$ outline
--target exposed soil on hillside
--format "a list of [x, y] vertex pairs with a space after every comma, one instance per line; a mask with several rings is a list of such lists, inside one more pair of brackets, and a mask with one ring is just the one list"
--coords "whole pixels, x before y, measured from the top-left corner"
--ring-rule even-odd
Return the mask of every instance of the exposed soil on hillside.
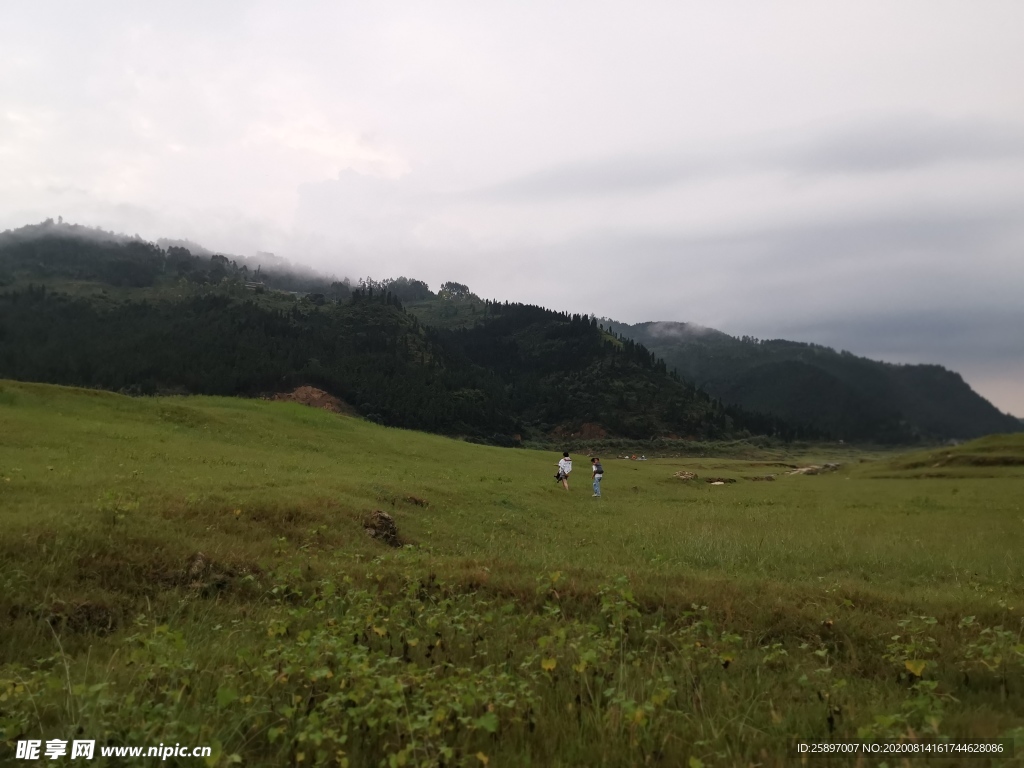
[[583, 422], [577, 430], [564, 425], [557, 427], [550, 432], [551, 436], [555, 438], [564, 438], [568, 437], [586, 440], [591, 440], [602, 439], [608, 437], [608, 433], [606, 429], [599, 424], [590, 422]]
[[355, 415], [357, 411], [343, 401], [322, 390], [309, 386], [301, 386], [289, 393], [278, 393], [267, 399], [275, 401], [281, 401], [294, 402], [340, 414]]

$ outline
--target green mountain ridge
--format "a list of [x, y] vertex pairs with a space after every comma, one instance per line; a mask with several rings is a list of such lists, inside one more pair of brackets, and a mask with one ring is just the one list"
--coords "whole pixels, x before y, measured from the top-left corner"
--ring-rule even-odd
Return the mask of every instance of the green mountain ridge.
[[960, 375], [937, 365], [902, 365], [874, 361], [820, 345], [783, 340], [760, 340], [749, 337], [736, 338], [715, 330], [684, 323], [650, 322], [631, 325], [609, 322], [616, 332], [645, 345], [683, 376], [725, 402], [785, 419], [810, 422], [837, 438], [852, 440], [876, 439], [885, 442], [913, 442], [921, 440], [967, 439], [993, 433], [1021, 431], [1021, 421], [1000, 411], [970, 388]]
[[1000, 412], [973, 391], [960, 376], [939, 366], [880, 363], [818, 345], [780, 340], [761, 341], [684, 323], [650, 322], [630, 325], [521, 304], [483, 300], [459, 283], [447, 282], [435, 293], [422, 281], [405, 277], [351, 282], [293, 269], [271, 254], [261, 262], [213, 253], [187, 240], [146, 240], [49, 220], [0, 234], [0, 376], [145, 393], [172, 392], [254, 396], [311, 384], [345, 400], [361, 413], [383, 423], [510, 444], [553, 436], [710, 439], [750, 435], [892, 443], [930, 442], [1024, 430], [1024, 422]]
[[[256, 396], [312, 384], [348, 402], [362, 414], [381, 423], [514, 445], [521, 440], [574, 435], [589, 428], [613, 436], [636, 439], [672, 436], [706, 439], [769, 431], [785, 436], [795, 433], [782, 423], [729, 409], [677, 378], [643, 346], [615, 339], [586, 318], [523, 305], [469, 300], [476, 319], [472, 327], [432, 327], [403, 309], [402, 298], [434, 296], [422, 282], [405, 278], [376, 283], [364, 280], [353, 290], [347, 282], [259, 269], [256, 273], [226, 255], [196, 256], [181, 246], [160, 247], [135, 238], [80, 236], [73, 226], [49, 223], [0, 236], [0, 377], [152, 394], [166, 392]], [[469, 289], [448, 283], [433, 300], [445, 309], [462, 306]]]

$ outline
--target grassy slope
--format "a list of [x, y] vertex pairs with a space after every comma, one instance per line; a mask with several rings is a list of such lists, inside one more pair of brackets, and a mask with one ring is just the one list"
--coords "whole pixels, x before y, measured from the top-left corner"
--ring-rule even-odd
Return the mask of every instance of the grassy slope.
[[[798, 737], [916, 735], [996, 736], [1024, 726], [1024, 649], [1019, 645], [1024, 592], [1022, 466], [987, 466], [977, 479], [955, 464], [915, 478], [912, 460], [866, 462], [833, 474], [753, 482], [741, 478], [785, 470], [751, 461], [692, 459], [631, 462], [606, 458], [605, 499], [590, 499], [586, 459], [579, 456], [569, 495], [552, 480], [556, 455], [484, 447], [378, 426], [293, 405], [214, 398], [132, 399], [105, 393], [5, 382], [0, 387], [0, 615], [11, 617], [0, 643], [0, 739], [63, 737], [74, 727], [115, 743], [217, 743], [222, 764], [236, 753], [250, 765], [326, 762], [344, 751], [356, 766], [403, 754], [410, 764], [481, 764], [477, 752], [500, 764], [677, 764], [695, 756], [707, 765], [786, 764], [785, 749]], [[389, 550], [365, 536], [361, 520], [375, 508], [389, 511], [412, 548]], [[718, 487], [671, 477], [682, 468], [740, 481]], [[1024, 455], [1021, 440], [1007, 438], [998, 455]], [[909, 675], [905, 661], [926, 660], [923, 682]]]

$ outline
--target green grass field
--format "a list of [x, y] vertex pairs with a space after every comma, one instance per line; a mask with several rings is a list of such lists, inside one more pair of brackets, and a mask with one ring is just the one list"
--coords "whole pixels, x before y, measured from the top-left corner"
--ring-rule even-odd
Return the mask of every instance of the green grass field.
[[[50, 386], [0, 382], [0, 764], [13, 757], [18, 739], [96, 739], [98, 745], [210, 744], [210, 765], [770, 766], [800, 763], [791, 750], [798, 741], [1016, 740], [1016, 757], [970, 759], [969, 765], [1024, 765], [1024, 438], [995, 437], [951, 449], [887, 458], [834, 447], [808, 455], [627, 461], [604, 455], [604, 498], [591, 499], [589, 459], [577, 454], [568, 494], [553, 479], [558, 453], [493, 448], [380, 426], [295, 405], [221, 398], [137, 398]], [[405, 546], [395, 549], [369, 537], [363, 527], [375, 509], [392, 515]], [[788, 466], [835, 458], [848, 453], [838, 472], [787, 476]], [[822, 764], [876, 765], [881, 760], [847, 758]], [[930, 757], [926, 765], [961, 765], [961, 757]], [[203, 759], [171, 757], [166, 765], [200, 765]]]

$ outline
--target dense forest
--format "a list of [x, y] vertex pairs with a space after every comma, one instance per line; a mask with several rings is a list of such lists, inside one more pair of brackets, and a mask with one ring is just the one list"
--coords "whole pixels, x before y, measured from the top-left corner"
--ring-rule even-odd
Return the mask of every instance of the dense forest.
[[[524, 305], [471, 301], [479, 313], [470, 327], [432, 327], [405, 310], [403, 301], [428, 301], [463, 309], [470, 294], [466, 286], [448, 282], [434, 295], [423, 282], [407, 278], [357, 283], [273, 273], [222, 255], [198, 256], [180, 246], [161, 247], [133, 238], [85, 236], [64, 224], [51, 224], [0, 236], [0, 377], [112, 389], [141, 394], [173, 392], [256, 396], [310, 384], [340, 397], [369, 418], [388, 424], [514, 444], [521, 438], [572, 434], [588, 424], [609, 435], [641, 439], [669, 435], [707, 439], [767, 431], [787, 438], [806, 434], [781, 420], [729, 409], [668, 371], [664, 363], [642, 346], [602, 330], [594, 319]], [[306, 292], [290, 291], [303, 279]]]
[[1021, 431], [1020, 421], [1000, 411], [970, 388], [960, 375], [937, 365], [900, 365], [878, 362], [819, 345], [782, 340], [761, 340], [750, 337], [736, 338], [715, 330], [678, 323], [610, 324], [619, 333], [644, 345], [679, 373], [724, 402], [790, 420], [807, 422], [838, 438], [899, 443], [952, 438], [967, 439], [991, 433]]
[[661, 436], [709, 439], [748, 434], [906, 443], [1022, 430], [1021, 421], [1000, 412], [970, 389], [960, 376], [939, 366], [883, 364], [813, 344], [734, 337], [680, 323], [623, 324], [521, 304], [481, 300], [464, 283], [446, 282], [436, 291], [414, 278], [341, 280], [294, 268], [271, 254], [251, 259], [213, 253], [183, 241], [150, 242], [51, 220], [0, 234], [0, 376], [142, 393], [179, 392], [256, 396], [310, 384], [339, 397], [368, 417], [388, 424], [513, 444], [519, 439], [586, 433], [640, 439]]

